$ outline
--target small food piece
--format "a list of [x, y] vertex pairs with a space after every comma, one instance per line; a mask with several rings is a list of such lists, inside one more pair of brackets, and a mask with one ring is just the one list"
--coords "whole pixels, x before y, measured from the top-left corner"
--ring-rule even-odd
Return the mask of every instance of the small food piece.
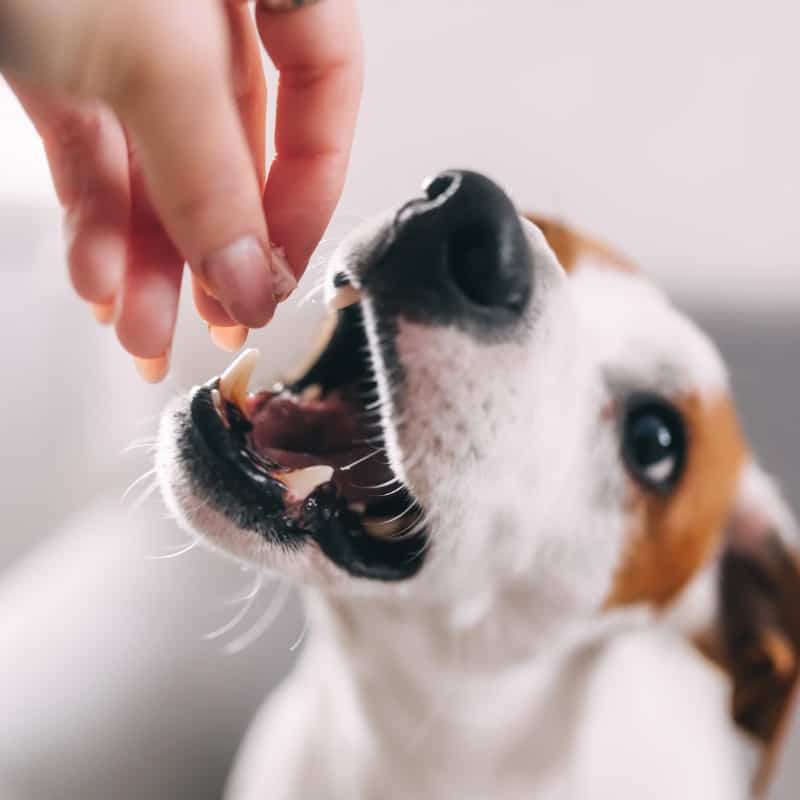
[[328, 302], [328, 306], [331, 311], [338, 311], [361, 301], [361, 293], [350, 284], [346, 284], [337, 288], [331, 297]]

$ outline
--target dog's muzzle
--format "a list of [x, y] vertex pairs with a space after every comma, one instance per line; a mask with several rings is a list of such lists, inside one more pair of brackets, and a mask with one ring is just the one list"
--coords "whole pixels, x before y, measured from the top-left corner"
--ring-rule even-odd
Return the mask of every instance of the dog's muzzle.
[[187, 406], [174, 415], [168, 431], [176, 430], [176, 459], [181, 467], [178, 490], [191, 489], [187, 519], [208, 507], [236, 527], [291, 553], [312, 541], [329, 560], [354, 577], [395, 581], [415, 576], [427, 557], [430, 541], [429, 516], [406, 483], [404, 453], [390, 451], [403, 420], [405, 376], [395, 348], [402, 322], [459, 327], [470, 336], [499, 339], [510, 334], [524, 317], [534, 292], [534, 261], [523, 226], [510, 200], [491, 180], [470, 171], [446, 171], [427, 183], [422, 196], [405, 204], [366, 241], [351, 241], [331, 275], [330, 302], [333, 314], [325, 341], [296, 379], [254, 392], [248, 390], [256, 353], [244, 353], [223, 375], [192, 391]]
[[517, 322], [530, 304], [534, 288], [533, 257], [517, 211], [505, 193], [488, 178], [474, 172], [450, 170], [442, 173], [425, 184], [425, 196], [410, 201], [399, 209], [383, 240], [357, 270], [358, 280], [371, 297], [380, 313], [426, 323], [458, 325], [472, 332], [497, 333]]

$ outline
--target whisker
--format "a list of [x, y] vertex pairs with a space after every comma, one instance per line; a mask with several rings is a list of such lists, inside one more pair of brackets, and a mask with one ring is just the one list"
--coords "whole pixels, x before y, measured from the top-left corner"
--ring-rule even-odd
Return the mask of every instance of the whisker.
[[159, 489], [160, 483], [157, 477], [155, 478], [152, 483], [148, 486], [130, 507], [128, 513], [134, 515], [138, 512], [146, 501]]
[[379, 484], [373, 485], [365, 486], [354, 484], [352, 485], [356, 488], [364, 490], [372, 490], [376, 489], [387, 488], [392, 485], [396, 483], [401, 483], [397, 477], [394, 477], [389, 480]]
[[248, 590], [246, 594], [233, 598], [225, 602], [228, 605], [235, 605], [249, 600], [257, 594], [263, 586], [263, 576], [257, 574], [257, 578], [252, 589]]
[[263, 585], [263, 576], [258, 576], [254, 589], [250, 591], [242, 607], [233, 617], [230, 621], [214, 631], [203, 636], [203, 638], [210, 641], [219, 638], [235, 628], [246, 616], [252, 607]]
[[425, 451], [424, 447], [419, 447], [413, 456], [412, 456], [407, 459], [403, 459], [402, 463], [405, 469], [408, 470], [414, 467], [421, 459], [425, 455]]
[[290, 646], [289, 651], [293, 652], [301, 645], [305, 638], [307, 632], [308, 626], [308, 614], [304, 610], [303, 625], [301, 631], [294, 643]]
[[179, 549], [172, 552], [156, 556], [148, 556], [148, 560], [166, 560], [178, 557], [187, 553], [194, 549], [199, 543], [199, 539], [194, 539], [189, 544], [184, 546]]
[[324, 275], [297, 303], [298, 308], [302, 307], [313, 301], [316, 297], [324, 292], [325, 286]]
[[338, 467], [339, 471], [347, 471], [363, 463], [374, 456], [386, 452], [384, 448], [379, 449], [375, 450], [343, 467]]
[[[386, 492], [376, 493], [371, 496], [378, 497], [389, 497], [396, 494], [408, 489], [403, 483], [398, 480], [398, 486], [390, 491]], [[362, 488], [361, 486], [357, 488]]]
[[417, 501], [413, 500], [405, 510], [398, 514], [390, 518], [381, 521], [379, 524], [387, 525], [400, 519], [415, 508], [417, 505]]
[[141, 449], [156, 450], [157, 448], [158, 441], [156, 437], [146, 437], [139, 439], [135, 439], [132, 441], [124, 448], [120, 451], [120, 455], [124, 455], [130, 452]]
[[155, 474], [157, 470], [157, 467], [152, 467], [133, 481], [124, 492], [120, 502], [124, 502], [132, 490], [134, 489], [144, 481]]
[[371, 445], [372, 444], [379, 443], [383, 441], [383, 435], [371, 437], [364, 439], [355, 440], [355, 444]]
[[[428, 525], [430, 521], [424, 511], [420, 510], [420, 514], [411, 525], [411, 526], [396, 534], [391, 538], [395, 539], [405, 539], [412, 538], [424, 528]], [[422, 553], [427, 545], [427, 542], [420, 551], [420, 555]]]
[[224, 650], [227, 655], [234, 655], [240, 652], [259, 639], [269, 628], [274, 622], [282, 611], [289, 597], [291, 587], [289, 583], [284, 582], [279, 584], [266, 610], [260, 619], [247, 633], [225, 646]]

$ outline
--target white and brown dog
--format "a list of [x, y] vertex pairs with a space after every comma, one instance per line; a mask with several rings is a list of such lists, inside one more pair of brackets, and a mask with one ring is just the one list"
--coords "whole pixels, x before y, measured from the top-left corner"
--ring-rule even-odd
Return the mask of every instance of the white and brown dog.
[[180, 522], [218, 548], [267, 570], [277, 570], [305, 586], [313, 631], [294, 675], [268, 704], [250, 735], [229, 789], [235, 800], [511, 798], [745, 798], [766, 774], [797, 676], [800, 650], [800, 587], [792, 516], [747, 447], [734, 411], [723, 361], [709, 340], [653, 286], [609, 249], [551, 221], [521, 218], [499, 187], [474, 172], [449, 171], [428, 182], [423, 195], [359, 231], [339, 248], [328, 275], [328, 297], [336, 312], [325, 344], [297, 378], [253, 395], [247, 391], [255, 353], [244, 354], [224, 375], [177, 401], [163, 417], [158, 461], [165, 497]]

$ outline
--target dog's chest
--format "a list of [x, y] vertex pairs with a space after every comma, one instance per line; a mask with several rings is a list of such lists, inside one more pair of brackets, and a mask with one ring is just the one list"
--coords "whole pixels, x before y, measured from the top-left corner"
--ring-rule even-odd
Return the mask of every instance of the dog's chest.
[[[273, 701], [249, 741], [238, 773], [263, 793], [234, 793], [234, 800], [253, 800], [257, 797], [386, 800], [415, 797], [442, 800], [492, 797], [498, 800], [627, 796], [706, 798], [745, 798], [754, 754], [727, 722], [728, 688], [723, 678], [682, 645], [643, 627], [609, 640], [590, 638], [581, 646], [492, 674], [469, 675], [454, 659], [446, 669], [437, 669], [418, 654], [413, 670], [389, 647], [350, 651], [337, 640], [312, 641], [297, 671]], [[741, 774], [731, 774], [730, 763], [741, 764]], [[653, 776], [666, 771], [654, 784]]]

